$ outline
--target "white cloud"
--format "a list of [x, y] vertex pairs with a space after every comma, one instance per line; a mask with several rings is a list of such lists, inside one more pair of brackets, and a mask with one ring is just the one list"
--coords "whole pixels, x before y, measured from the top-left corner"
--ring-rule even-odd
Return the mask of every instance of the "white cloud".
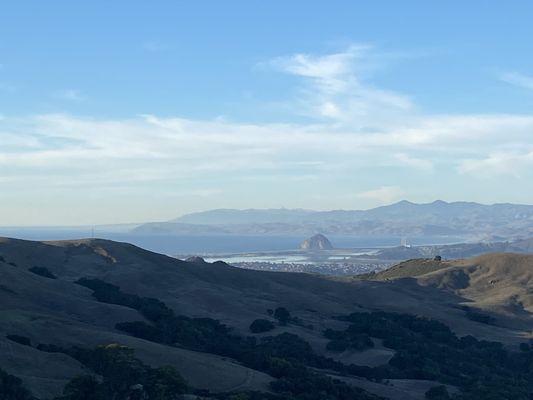
[[4, 82], [0, 82], [0, 92], [11, 93], [13, 93], [17, 91], [16, 87], [14, 85]]
[[78, 90], [74, 89], [64, 89], [66, 90], [61, 90], [54, 93], [53, 97], [60, 99], [71, 101], [76, 101], [76, 102], [85, 100], [85, 97]]
[[168, 49], [167, 45], [159, 41], [151, 40], [149, 40], [142, 43], [142, 49], [149, 52], [153, 52], [155, 53], [164, 51]]
[[503, 81], [512, 85], [518, 86], [526, 89], [533, 90], [533, 76], [530, 76], [515, 72], [508, 72], [501, 75], [500, 78]]
[[434, 166], [432, 161], [426, 159], [414, 157], [404, 153], [395, 154], [394, 158], [401, 164], [418, 169], [424, 171], [432, 171]]
[[129, 119], [101, 120], [53, 114], [18, 119], [7, 117], [0, 121], [0, 175], [5, 177], [9, 174], [24, 174], [28, 183], [32, 179], [44, 179], [48, 173], [60, 176], [63, 184], [81, 185], [85, 182], [95, 185], [103, 183], [207, 178], [218, 179], [233, 174], [252, 177], [262, 174], [291, 177], [334, 174], [341, 175], [357, 170], [402, 165], [417, 171], [432, 172], [433, 164], [438, 163], [448, 170], [457, 170], [463, 174], [479, 175], [479, 171], [491, 169], [514, 175], [528, 169], [531, 154], [523, 151], [533, 152], [530, 136], [533, 131], [533, 117], [501, 115], [485, 116], [433, 116], [410, 118], [394, 127], [385, 123], [378, 129], [363, 131], [334, 123], [308, 124], [244, 124], [221, 120], [193, 120], [181, 118], [162, 118], [150, 115]]
[[502, 152], [493, 153], [484, 158], [478, 159], [468, 159], [461, 162], [458, 168], [459, 172], [464, 173], [471, 174], [483, 177], [489, 177], [505, 175], [510, 175], [519, 178], [522, 174], [525, 171], [533, 169], [533, 149], [527, 152], [518, 153]]
[[371, 47], [366, 45], [354, 45], [349, 47], [345, 51], [326, 55], [297, 54], [272, 60], [269, 64], [277, 70], [303, 78], [307, 84], [302, 89], [298, 98], [294, 100], [293, 110], [299, 113], [311, 116], [320, 116], [345, 122], [352, 122], [356, 120], [363, 125], [386, 117], [391, 118], [398, 112], [404, 113], [413, 109], [413, 104], [408, 96], [391, 91], [377, 88], [368, 83], [362, 71], [368, 72], [372, 63], [370, 59], [374, 57]]
[[381, 205], [385, 204], [389, 204], [396, 201], [400, 200], [405, 193], [402, 189], [396, 186], [382, 186], [378, 188], [356, 194], [358, 198], [370, 200], [375, 204]]

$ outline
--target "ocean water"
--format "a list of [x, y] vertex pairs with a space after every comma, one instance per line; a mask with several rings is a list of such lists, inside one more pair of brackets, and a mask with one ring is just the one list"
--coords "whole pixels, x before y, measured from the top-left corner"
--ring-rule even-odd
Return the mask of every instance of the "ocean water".
[[[293, 250], [298, 248], [299, 244], [306, 238], [302, 236], [265, 235], [151, 235], [98, 231], [94, 231], [94, 237], [130, 243], [151, 251], [170, 255], [183, 254], [214, 254]], [[30, 240], [62, 240], [86, 238], [93, 237], [91, 228], [83, 229], [29, 228], [0, 228], [0, 236]], [[401, 238], [392, 236], [388, 237], [364, 237], [327, 235], [335, 248], [375, 248], [395, 246], [400, 244]], [[413, 245], [445, 244], [461, 242], [461, 238], [443, 237], [428, 237], [409, 238], [409, 243]]]

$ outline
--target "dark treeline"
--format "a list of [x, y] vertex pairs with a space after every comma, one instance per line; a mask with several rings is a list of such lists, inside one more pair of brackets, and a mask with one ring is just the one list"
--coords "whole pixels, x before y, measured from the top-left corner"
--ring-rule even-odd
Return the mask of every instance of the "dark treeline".
[[22, 382], [19, 378], [9, 374], [1, 369], [0, 370], [0, 400], [36, 400], [31, 394], [22, 384]]
[[521, 346], [522, 351], [516, 352], [506, 350], [501, 343], [479, 340], [471, 336], [457, 337], [447, 326], [440, 322], [411, 315], [382, 312], [356, 313], [338, 319], [351, 323], [345, 331], [327, 331], [326, 335], [334, 342], [341, 341], [345, 343], [360, 342], [361, 338], [371, 337], [383, 339], [384, 346], [396, 350], [395, 354], [387, 366], [372, 368], [352, 366], [340, 367], [346, 372], [372, 379], [421, 379], [434, 380], [459, 387], [462, 393], [457, 398], [467, 400], [488, 400], [492, 399], [527, 400], [531, 399], [533, 387], [533, 353], [528, 346]]

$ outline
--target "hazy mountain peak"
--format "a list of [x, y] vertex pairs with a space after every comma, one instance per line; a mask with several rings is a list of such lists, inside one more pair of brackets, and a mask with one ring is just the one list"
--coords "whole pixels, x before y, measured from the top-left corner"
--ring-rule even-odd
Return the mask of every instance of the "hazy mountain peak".
[[533, 236], [533, 206], [529, 205], [503, 204], [487, 205], [471, 202], [448, 202], [441, 200], [436, 200], [430, 203], [415, 203], [405, 199], [396, 203], [367, 210], [345, 210], [317, 211], [301, 209], [220, 209], [188, 214], [168, 223], [147, 224], [136, 229], [135, 232], [148, 233], [172, 233], [179, 234], [198, 233], [199, 228], [208, 233], [245, 234], [311, 235], [317, 231], [326, 234], [371, 236], [448, 236], [459, 237], [463, 240], [478, 240], [482, 237], [504, 237], [508, 239]]

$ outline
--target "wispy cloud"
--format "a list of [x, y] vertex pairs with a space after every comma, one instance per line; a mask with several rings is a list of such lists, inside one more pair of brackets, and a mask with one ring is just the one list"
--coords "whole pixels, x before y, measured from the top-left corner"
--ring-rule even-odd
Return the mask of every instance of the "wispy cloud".
[[73, 89], [63, 89], [65, 90], [60, 90], [53, 93], [53, 97], [59, 99], [77, 102], [85, 100], [85, 96], [83, 96], [79, 90]]
[[301, 53], [273, 59], [268, 64], [277, 70], [303, 78], [307, 84], [301, 88], [300, 94], [295, 101], [294, 109], [311, 116], [320, 116], [331, 119], [347, 122], [356, 120], [366, 123], [375, 121], [376, 117], [390, 116], [395, 113], [408, 111], [413, 109], [413, 104], [408, 96], [393, 91], [376, 88], [367, 81], [369, 71], [375, 57], [372, 47], [367, 45], [353, 45], [341, 52], [324, 55], [314, 55]]
[[15, 86], [11, 84], [4, 82], [0, 82], [0, 92], [9, 93], [13, 93], [17, 90]]
[[[100, 177], [103, 181], [158, 180], [209, 177], [215, 179], [230, 172], [246, 176], [265, 174], [292, 176], [330, 174], [367, 168], [390, 167], [392, 163], [430, 172], [434, 161], [452, 168], [458, 168], [460, 172], [474, 174], [481, 168], [472, 160], [488, 158], [504, 146], [533, 150], [529, 137], [533, 127], [533, 117], [519, 116], [422, 117], [392, 128], [387, 126], [378, 131], [368, 132], [352, 131], [329, 124], [246, 124], [216, 120], [209, 121], [178, 118], [162, 118], [150, 115], [127, 120], [104, 120], [81, 118], [68, 115], [43, 115], [24, 119], [6, 118], [0, 121], [0, 165], [2, 170], [17, 174], [21, 169], [39, 179], [47, 171], [60, 174], [77, 185], [87, 179], [94, 185]], [[514, 162], [513, 171], [528, 166], [525, 162]]]
[[382, 205], [391, 203], [399, 200], [406, 194], [400, 187], [394, 186], [382, 186], [378, 188], [356, 194], [358, 198], [370, 200], [375, 204]]
[[468, 159], [461, 162], [458, 169], [461, 173], [471, 174], [482, 177], [489, 177], [507, 175], [513, 176], [519, 179], [525, 171], [533, 169], [533, 149], [530, 145], [530, 150], [523, 152], [495, 152], [483, 158], [477, 159]]
[[168, 45], [159, 41], [153, 40], [148, 40], [143, 42], [141, 46], [143, 50], [150, 52], [161, 52], [166, 50], [169, 48]]
[[516, 72], [508, 72], [501, 75], [500, 79], [505, 82], [516, 86], [531, 90], [533, 90], [533, 76], [526, 75]]
[[431, 160], [420, 158], [414, 157], [404, 153], [399, 153], [394, 156], [395, 160], [401, 164], [406, 166], [411, 167], [424, 171], [429, 172], [433, 171], [434, 164]]

